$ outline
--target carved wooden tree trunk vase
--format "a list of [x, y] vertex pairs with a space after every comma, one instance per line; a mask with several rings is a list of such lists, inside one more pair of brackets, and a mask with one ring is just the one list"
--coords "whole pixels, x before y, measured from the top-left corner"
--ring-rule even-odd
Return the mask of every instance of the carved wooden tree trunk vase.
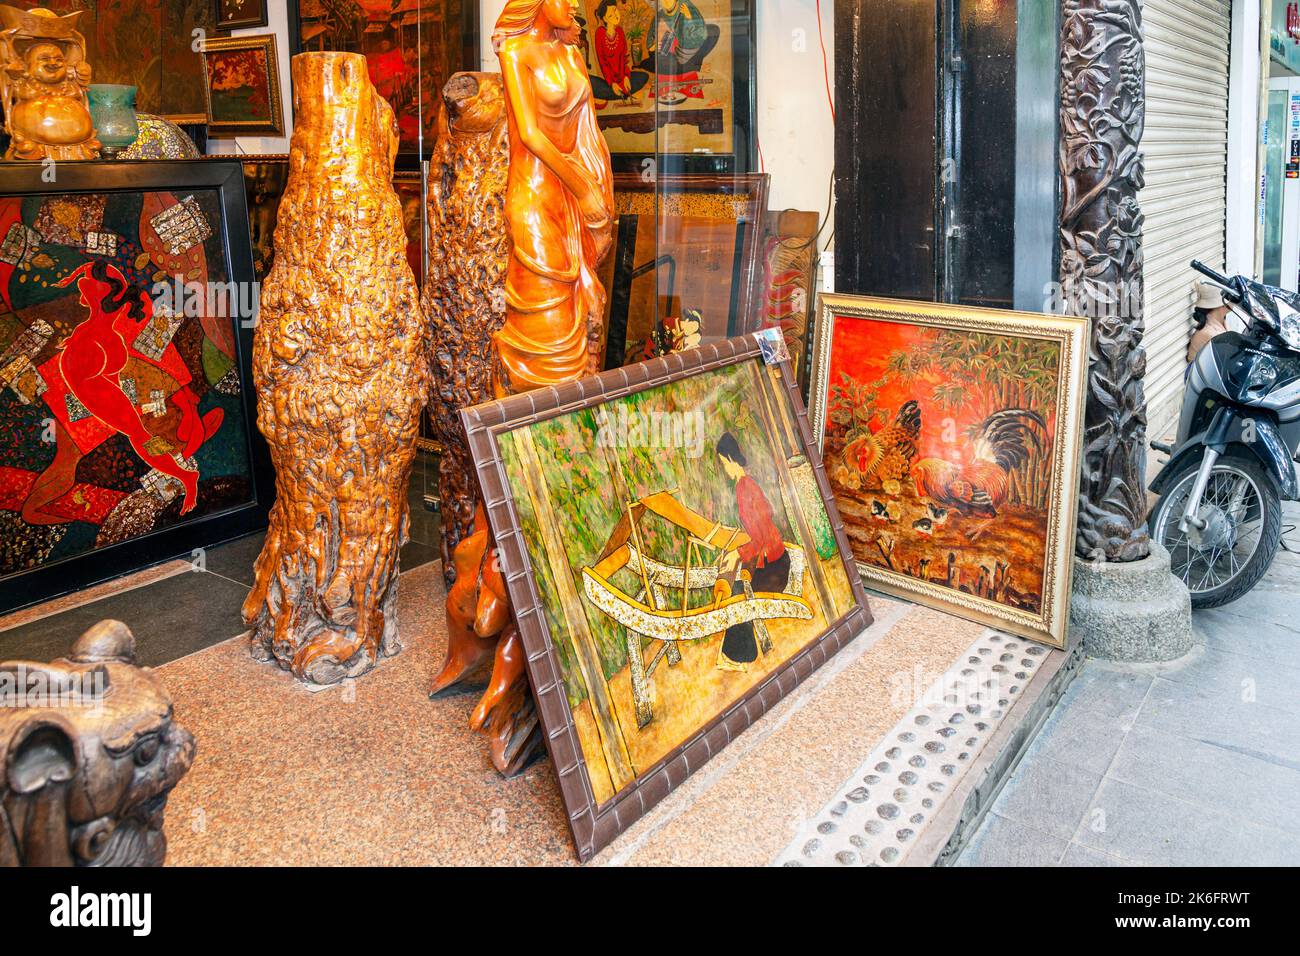
[[256, 583], [244, 606], [244, 621], [252, 627], [251, 652], [257, 660], [274, 661], [307, 682], [327, 684], [367, 672], [379, 658], [399, 652], [396, 614], [399, 552], [409, 533], [407, 490], [428, 383], [427, 340], [413, 273], [408, 263], [400, 203], [390, 183], [399, 134], [393, 112], [369, 81], [364, 56], [344, 53], [308, 53], [292, 60], [296, 123], [291, 146], [290, 171], [274, 241], [275, 263], [264, 285], [254, 350], [254, 374], [259, 396], [259, 427], [269, 443], [278, 486], [265, 547], [256, 564]]
[[493, 765], [504, 774], [518, 773], [543, 746], [520, 655], [513, 653], [511, 611], [503, 580], [495, 568], [491, 536], [483, 511], [478, 483], [459, 419], [459, 410], [494, 398], [495, 335], [506, 319], [506, 275], [511, 247], [505, 209], [509, 154], [505, 93], [499, 73], [460, 73], [445, 85], [437, 139], [430, 165], [427, 200], [431, 256], [423, 300], [432, 335], [430, 417], [443, 450], [439, 465], [448, 637], [447, 656], [431, 687], [431, 696], [492, 670], [489, 687], [471, 718], [470, 727], [487, 735]]
[[499, 73], [457, 73], [444, 86], [438, 124], [438, 135], [430, 161], [427, 198], [430, 256], [422, 302], [431, 333], [432, 381], [429, 398], [430, 421], [443, 448], [440, 463], [443, 568], [449, 588], [456, 579], [455, 549], [472, 532], [479, 495], [474, 470], [459, 419], [459, 410], [492, 399], [493, 335], [504, 325], [506, 304], [504, 286], [510, 246], [504, 213], [509, 154], [504, 91]]

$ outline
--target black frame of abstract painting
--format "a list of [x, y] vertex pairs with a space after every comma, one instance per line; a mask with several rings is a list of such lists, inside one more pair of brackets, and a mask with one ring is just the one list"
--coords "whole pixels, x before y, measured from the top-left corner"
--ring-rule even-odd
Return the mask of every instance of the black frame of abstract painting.
[[[195, 549], [210, 547], [264, 528], [274, 493], [274, 480], [267, 448], [256, 426], [256, 403], [251, 364], [255, 315], [232, 315], [251, 473], [251, 502], [231, 508], [18, 573], [0, 577], [0, 614], [178, 557], [190, 558]], [[242, 165], [236, 158], [228, 161], [197, 159], [172, 161], [108, 161], [59, 163], [56, 182], [44, 182], [41, 164], [0, 164], [0, 196], [136, 193], [162, 191], [217, 190], [222, 214], [221, 225], [228, 281], [251, 284], [254, 280]]]

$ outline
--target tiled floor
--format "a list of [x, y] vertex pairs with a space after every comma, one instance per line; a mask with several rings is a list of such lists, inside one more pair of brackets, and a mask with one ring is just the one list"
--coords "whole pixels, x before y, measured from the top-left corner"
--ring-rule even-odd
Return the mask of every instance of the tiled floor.
[[[190, 563], [189, 569], [128, 590], [129, 580], [99, 599], [26, 622], [8, 625], [0, 618], [0, 659], [47, 660], [63, 655], [74, 640], [90, 625], [107, 618], [129, 622], [136, 637], [140, 663], [156, 667], [226, 640], [244, 630], [240, 618], [241, 605], [253, 583], [253, 564], [262, 547], [263, 531], [201, 552], [201, 560]], [[437, 514], [425, 508], [424, 494], [437, 469], [431, 456], [418, 455], [411, 480], [411, 539], [401, 552], [401, 570], [408, 571], [439, 559], [440, 532]]]
[[[1197, 646], [1187, 659], [1170, 665], [1122, 667], [1089, 660], [1016, 769], [956, 865], [977, 866], [1028, 865], [1300, 865], [1300, 554], [1300, 535], [1291, 530], [1285, 538], [1296, 551], [1284, 551], [1256, 590], [1232, 606], [1194, 614]], [[1286, 506], [1287, 525], [1300, 524], [1300, 505]]]

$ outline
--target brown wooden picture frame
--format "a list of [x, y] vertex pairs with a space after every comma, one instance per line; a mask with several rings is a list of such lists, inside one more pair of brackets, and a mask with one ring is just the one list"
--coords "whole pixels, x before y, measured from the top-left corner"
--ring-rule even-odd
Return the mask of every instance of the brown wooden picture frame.
[[267, 0], [214, 0], [215, 22], [217, 30], [229, 30], [264, 27], [268, 25]]
[[[632, 283], [650, 269], [652, 282], [661, 257], [660, 240], [667, 223], [695, 214], [697, 205], [699, 217], [733, 221], [738, 234], [732, 265], [729, 304], [725, 317], [709, 316], [701, 333], [704, 343], [758, 331], [760, 315], [757, 308], [763, 268], [760, 262], [770, 180], [769, 174], [718, 175], [710, 174], [682, 174], [648, 179], [636, 174], [616, 173], [614, 185], [618, 222], [616, 246], [603, 271], [608, 285], [606, 370], [623, 366], [631, 340], [642, 339], [646, 316], [632, 316]], [[644, 227], [653, 229], [651, 261], [637, 262], [638, 237]], [[698, 262], [673, 263], [678, 275], [698, 267]], [[711, 213], [730, 206], [735, 213], [734, 220], [726, 220]], [[661, 312], [660, 283], [656, 281], [655, 312]], [[665, 316], [657, 314], [648, 317], [651, 327]], [[674, 297], [676, 282], [672, 280], [668, 298]]]
[[873, 622], [872, 617], [816, 447], [787, 357], [778, 363], [774, 386], [788, 400], [795, 441], [809, 462], [834, 538], [835, 553], [844, 565], [852, 602], [846, 613], [660, 760], [599, 805], [594, 794], [565, 686], [499, 443], [502, 434], [699, 375], [749, 362], [772, 362], [772, 340], [760, 332], [608, 372], [561, 386], [541, 389], [463, 410], [461, 415], [481, 485], [485, 507], [497, 543], [500, 568], [506, 580], [549, 753], [555, 767], [579, 858], [585, 862], [641, 817]]

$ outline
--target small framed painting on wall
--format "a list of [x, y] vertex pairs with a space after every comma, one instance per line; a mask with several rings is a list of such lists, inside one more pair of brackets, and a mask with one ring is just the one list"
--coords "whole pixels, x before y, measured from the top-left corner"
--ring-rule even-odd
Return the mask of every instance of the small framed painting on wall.
[[258, 134], [283, 135], [284, 129], [276, 40], [273, 34], [209, 39], [203, 44], [207, 114], [209, 133], [214, 136], [254, 135]]
[[215, 0], [216, 16], [216, 28], [220, 30], [230, 30], [263, 27], [268, 25], [267, 0]]

